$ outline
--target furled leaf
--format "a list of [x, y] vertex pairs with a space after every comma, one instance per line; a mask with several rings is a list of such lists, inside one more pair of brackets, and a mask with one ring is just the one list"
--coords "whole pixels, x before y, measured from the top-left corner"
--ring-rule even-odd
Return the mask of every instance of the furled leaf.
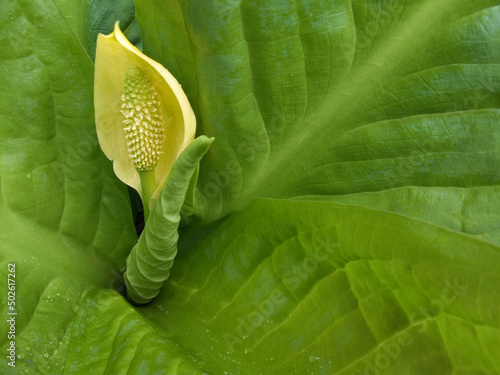
[[139, 304], [149, 303], [159, 292], [164, 282], [168, 277], [175, 257], [177, 253], [178, 229], [181, 216], [181, 210], [192, 178], [202, 158], [208, 150], [213, 140], [201, 135], [187, 147], [175, 162], [170, 172], [157, 203], [139, 240], [127, 258], [124, 280], [127, 288], [127, 295], [132, 302]]

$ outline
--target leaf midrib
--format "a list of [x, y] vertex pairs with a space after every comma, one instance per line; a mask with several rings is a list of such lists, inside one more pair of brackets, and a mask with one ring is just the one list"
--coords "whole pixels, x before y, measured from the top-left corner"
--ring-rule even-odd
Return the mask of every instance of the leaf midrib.
[[[443, 15], [450, 14], [456, 6], [454, 0], [447, 0], [439, 3], [439, 9], [434, 1], [428, 1], [420, 7], [421, 11], [412, 13], [412, 17], [407, 19], [406, 23], [400, 23], [391, 35], [399, 35], [398, 39], [392, 38], [387, 38], [368, 57], [364, 64], [355, 66], [348, 75], [337, 86], [330, 89], [329, 93], [319, 105], [312, 107], [312, 111], [301, 126], [295, 126], [294, 129], [303, 129], [293, 137], [289, 137], [279, 152], [272, 155], [254, 178], [251, 186], [246, 192], [244, 200], [263, 195], [260, 190], [267, 189], [265, 181], [274, 181], [277, 185], [276, 171], [280, 170], [284, 179], [279, 190], [275, 191], [273, 196], [280, 196], [286, 187], [290, 169], [294, 169], [297, 166], [289, 161], [299, 160], [303, 163], [309, 159], [318, 157], [307, 145], [314, 144], [315, 150], [327, 149], [326, 144], [331, 141], [330, 134], [335, 134], [335, 138], [340, 138], [345, 133], [365, 124], [359, 124], [353, 121], [356, 117], [356, 113], [362, 110], [362, 105], [374, 92], [366, 87], [374, 89], [379, 83], [390, 79], [394, 79], [394, 75], [402, 61], [406, 61], [412, 56], [414, 51], [418, 50], [431, 41], [435, 33], [425, 32], [434, 27], [443, 23], [439, 21]], [[303, 146], [297, 149], [297, 139]], [[325, 134], [324, 128], [329, 129], [329, 134]], [[403, 48], [409, 45], [413, 48]], [[342, 111], [338, 108], [347, 109]]]

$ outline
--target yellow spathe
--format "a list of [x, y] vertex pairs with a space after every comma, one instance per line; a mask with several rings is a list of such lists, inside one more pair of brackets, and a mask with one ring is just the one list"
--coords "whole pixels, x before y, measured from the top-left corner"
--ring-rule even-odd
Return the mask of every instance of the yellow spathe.
[[155, 90], [160, 107], [164, 138], [158, 150], [159, 157], [154, 172], [156, 186], [153, 191], [149, 205], [149, 209], [153, 208], [173, 164], [179, 155], [195, 137], [196, 121], [193, 111], [181, 86], [168, 70], [158, 63], [145, 55], [130, 43], [122, 33], [117, 22], [114, 31], [108, 35], [98, 35], [95, 65], [94, 94], [95, 119], [100, 146], [107, 157], [113, 161], [113, 169], [120, 180], [137, 190], [145, 202], [144, 197], [148, 202], [149, 198], [143, 196], [140, 177], [132, 159], [129, 155], [130, 141], [127, 137], [128, 132], [125, 128], [131, 124], [124, 124], [123, 104], [124, 86], [125, 77], [131, 68], [142, 70]]

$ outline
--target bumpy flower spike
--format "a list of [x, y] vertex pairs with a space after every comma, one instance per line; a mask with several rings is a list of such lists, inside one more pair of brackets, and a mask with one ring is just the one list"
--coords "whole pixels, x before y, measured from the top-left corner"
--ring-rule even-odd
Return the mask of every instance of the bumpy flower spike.
[[123, 122], [126, 135], [129, 156], [132, 160], [139, 173], [154, 170], [158, 163], [160, 156], [163, 152], [162, 148], [165, 135], [164, 122], [161, 109], [161, 105], [157, 93], [144, 72], [139, 66], [133, 66], [127, 72], [124, 81], [124, 93], [122, 96], [123, 103], [121, 112], [125, 118]]
[[95, 68], [94, 102], [97, 133], [102, 150], [109, 159], [113, 161], [113, 167], [116, 174], [123, 182], [137, 190], [143, 201], [146, 219], [154, 206], [174, 162], [180, 154], [194, 138], [196, 129], [195, 116], [186, 96], [177, 80], [162, 65], [146, 56], [130, 43], [123, 34], [116, 22], [114, 31], [108, 35], [98, 35]]

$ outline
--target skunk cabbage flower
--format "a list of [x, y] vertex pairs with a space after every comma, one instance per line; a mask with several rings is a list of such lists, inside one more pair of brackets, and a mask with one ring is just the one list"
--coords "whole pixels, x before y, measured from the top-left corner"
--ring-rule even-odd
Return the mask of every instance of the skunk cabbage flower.
[[108, 35], [98, 34], [95, 68], [94, 101], [97, 132], [100, 145], [106, 156], [113, 161], [113, 168], [119, 179], [139, 192], [144, 204], [145, 219], [149, 216], [149, 211], [153, 208], [173, 164], [179, 155], [195, 137], [196, 119], [187, 98], [180, 85], [170, 72], [159, 63], [146, 56], [130, 43], [122, 33], [117, 22], [114, 31]]

